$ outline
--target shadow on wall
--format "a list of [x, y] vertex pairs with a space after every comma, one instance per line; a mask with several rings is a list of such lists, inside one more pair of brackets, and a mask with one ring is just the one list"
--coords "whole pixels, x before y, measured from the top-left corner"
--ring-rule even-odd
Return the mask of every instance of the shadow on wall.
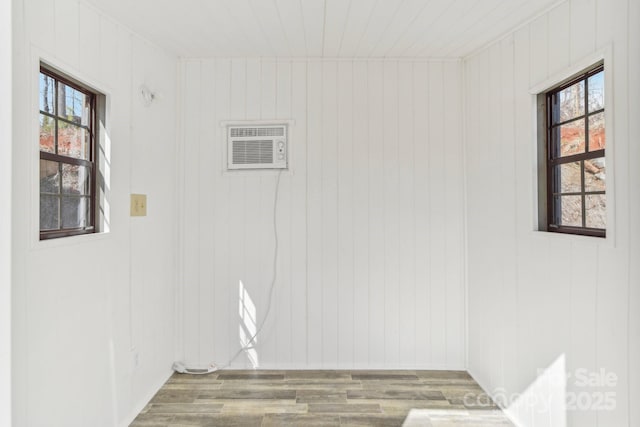
[[[498, 388], [491, 393], [492, 397], [480, 390], [476, 392], [468, 392], [463, 396], [456, 396], [455, 391], [451, 390], [451, 396], [445, 396], [451, 401], [455, 401], [457, 409], [411, 409], [402, 427], [421, 426], [434, 426], [451, 423], [474, 423], [474, 425], [501, 426], [514, 425], [518, 427], [540, 426], [567, 427], [567, 406], [573, 404], [579, 405], [583, 404], [569, 398], [575, 394], [568, 394], [566, 389], [568, 376], [566, 372], [565, 356], [561, 354], [548, 368], [541, 370], [535, 381], [522, 393], [507, 394], [506, 390]], [[577, 400], [584, 399], [581, 392]], [[588, 395], [596, 397], [595, 392]], [[503, 412], [499, 408], [506, 408]]]
[[105, 121], [102, 116], [99, 121], [99, 132], [102, 137], [99, 140], [98, 170], [97, 191], [99, 215], [97, 221], [101, 226], [101, 232], [109, 232], [111, 227], [110, 222], [110, 205], [111, 189], [110, 185], [111, 175], [111, 138], [105, 125]]
[[240, 319], [239, 330], [239, 335], [240, 345], [252, 366], [255, 369], [259, 367], [259, 361], [257, 352], [255, 348], [258, 338], [256, 337], [251, 345], [248, 343], [257, 331], [256, 307], [252, 299], [241, 280], [239, 282], [239, 315]]
[[616, 410], [617, 403], [617, 396], [618, 376], [613, 372], [601, 368], [596, 371], [585, 368], [578, 368], [567, 372], [565, 354], [556, 359], [549, 367], [539, 373], [538, 377], [523, 393], [507, 396], [503, 389], [502, 396], [494, 392], [494, 397], [500, 405], [517, 426], [550, 426], [567, 427], [567, 413], [575, 413], [590, 419], [595, 419], [597, 413]]
[[495, 400], [505, 411], [511, 420], [518, 426], [548, 426], [567, 427], [567, 376], [565, 355], [563, 354], [556, 359], [549, 367], [541, 371], [535, 381], [521, 394], [508, 395], [504, 389], [498, 389], [493, 394]]

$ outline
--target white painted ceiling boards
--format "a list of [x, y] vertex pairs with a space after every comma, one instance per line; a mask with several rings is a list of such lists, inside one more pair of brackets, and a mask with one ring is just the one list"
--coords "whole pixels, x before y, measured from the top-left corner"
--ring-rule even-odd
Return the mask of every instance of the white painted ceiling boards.
[[431, 58], [464, 57], [503, 34], [556, 4], [559, 0], [179, 0], [166, 1], [150, 0], [86, 0], [152, 41], [183, 57], [243, 56], [262, 57], [355, 57], [359, 58], [380, 57], [427, 57]]

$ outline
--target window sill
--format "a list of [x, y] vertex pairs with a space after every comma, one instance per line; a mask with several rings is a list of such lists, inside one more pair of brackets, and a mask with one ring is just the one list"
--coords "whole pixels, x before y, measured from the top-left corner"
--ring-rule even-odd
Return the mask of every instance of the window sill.
[[111, 234], [108, 232], [101, 232], [97, 233], [82, 234], [70, 236], [41, 240], [39, 238], [39, 233], [37, 233], [36, 240], [32, 246], [31, 249], [35, 251], [52, 249], [92, 243], [106, 239]]
[[548, 241], [557, 241], [574, 243], [591, 245], [594, 246], [615, 247], [613, 239], [610, 235], [612, 234], [613, 230], [608, 230], [606, 237], [591, 236], [558, 232], [554, 232], [543, 230], [533, 230], [532, 233], [533, 238], [538, 239], [544, 239]]

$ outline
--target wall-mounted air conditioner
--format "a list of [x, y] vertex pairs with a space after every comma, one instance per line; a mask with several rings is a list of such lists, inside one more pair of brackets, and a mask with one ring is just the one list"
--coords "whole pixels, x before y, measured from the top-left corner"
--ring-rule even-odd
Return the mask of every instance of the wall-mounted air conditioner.
[[288, 126], [284, 124], [250, 125], [235, 125], [227, 125], [227, 169], [231, 170], [238, 169], [286, 169], [288, 165], [288, 140]]

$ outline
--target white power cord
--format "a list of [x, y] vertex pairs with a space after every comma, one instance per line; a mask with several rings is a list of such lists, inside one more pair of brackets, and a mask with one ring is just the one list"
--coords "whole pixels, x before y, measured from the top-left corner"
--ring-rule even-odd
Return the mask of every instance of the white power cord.
[[220, 370], [228, 368], [242, 352], [254, 348], [253, 346], [257, 337], [263, 328], [271, 310], [273, 293], [277, 277], [277, 266], [279, 247], [279, 241], [277, 225], [277, 207], [279, 195], [279, 191], [282, 168], [278, 173], [275, 188], [273, 210], [273, 227], [275, 242], [274, 246], [273, 267], [273, 272], [268, 297], [267, 308], [261, 323], [251, 338], [230, 358], [226, 364], [219, 366], [213, 362], [206, 368], [189, 368], [182, 362], [175, 362], [173, 365], [173, 370], [179, 373], [187, 374], [200, 375], [208, 374]]
[[207, 374], [217, 371], [217, 367], [213, 364], [206, 368], [201, 369], [199, 368], [189, 368], [182, 362], [174, 362], [172, 369], [176, 372], [184, 374], [200, 375]]

